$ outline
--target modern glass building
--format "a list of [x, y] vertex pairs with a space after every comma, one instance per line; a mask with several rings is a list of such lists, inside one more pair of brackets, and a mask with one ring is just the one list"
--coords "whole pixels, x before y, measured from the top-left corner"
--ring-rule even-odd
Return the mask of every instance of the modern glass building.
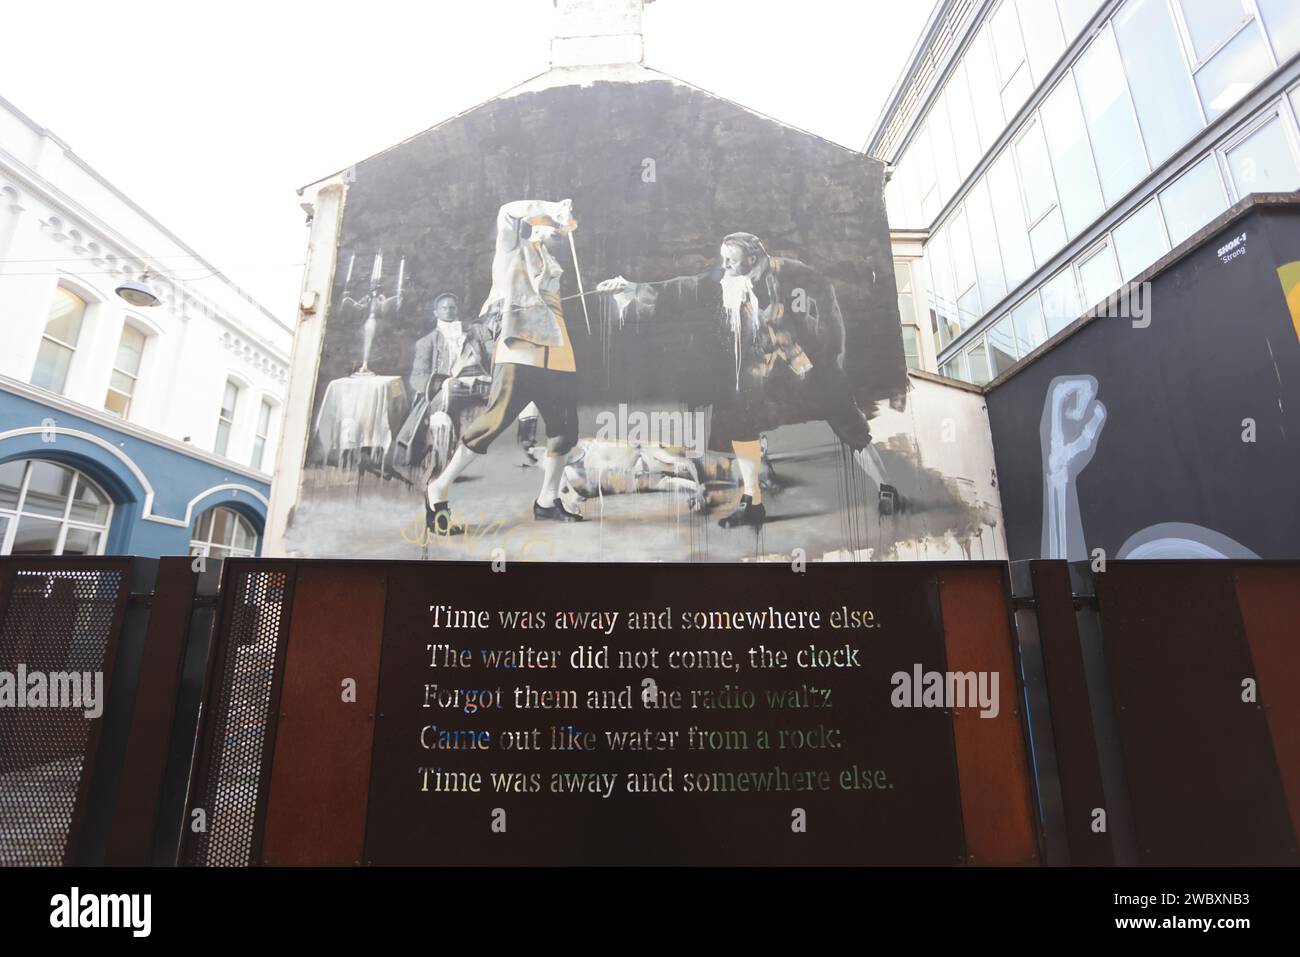
[[909, 363], [980, 385], [1001, 375], [1246, 194], [1300, 189], [1300, 3], [1295, 0], [940, 0], [865, 148], [891, 166], [886, 192]]

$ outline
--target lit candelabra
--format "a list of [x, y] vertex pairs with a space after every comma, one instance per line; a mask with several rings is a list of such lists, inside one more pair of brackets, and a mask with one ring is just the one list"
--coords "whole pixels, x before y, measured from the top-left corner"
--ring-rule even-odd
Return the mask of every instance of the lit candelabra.
[[351, 255], [344, 286], [345, 293], [342, 302], [343, 306], [364, 312], [366, 317], [362, 323], [362, 359], [360, 367], [353, 375], [364, 376], [373, 374], [368, 366], [374, 340], [378, 329], [380, 316], [391, 318], [400, 306], [404, 277], [405, 258], [400, 259], [395, 294], [389, 297], [382, 292], [384, 259], [382, 251], [375, 253], [366, 293], [358, 299], [348, 294], [357, 258], [355, 252]]

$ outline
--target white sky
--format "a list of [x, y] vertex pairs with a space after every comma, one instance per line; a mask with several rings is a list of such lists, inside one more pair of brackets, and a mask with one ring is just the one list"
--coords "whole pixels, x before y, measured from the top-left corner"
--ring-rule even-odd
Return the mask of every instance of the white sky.
[[[547, 69], [553, 12], [551, 0], [206, 0], [135, 0], [112, 4], [97, 0], [6, 3], [0, 92], [281, 318], [293, 317], [307, 236], [295, 189], [377, 152]], [[860, 150], [931, 9], [932, 0], [656, 0], [645, 12], [646, 65], [853, 148]]]

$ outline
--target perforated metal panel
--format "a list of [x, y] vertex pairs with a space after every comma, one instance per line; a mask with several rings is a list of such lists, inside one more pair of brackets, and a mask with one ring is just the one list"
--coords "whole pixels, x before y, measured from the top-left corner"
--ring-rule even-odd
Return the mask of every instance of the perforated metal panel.
[[[0, 669], [16, 698], [0, 709], [0, 866], [60, 865], [66, 863], [78, 816], [78, 798], [85, 788], [98, 721], [86, 718], [86, 701], [69, 697], [70, 684], [59, 682], [64, 694], [52, 694], [54, 674], [101, 674], [102, 695], [107, 698], [110, 665], [125, 596], [126, 570], [121, 566], [107, 568], [72, 562], [61, 568], [44, 562], [13, 567], [0, 624]], [[46, 688], [44, 705], [33, 707], [31, 696], [43, 681]]]
[[[227, 601], [217, 642], [211, 712], [204, 716], [204, 747], [190, 804], [187, 862], [207, 866], [244, 866], [254, 863], [265, 805], [290, 604], [292, 574], [282, 569], [265, 570], [234, 561], [225, 589]], [[195, 810], [202, 810], [206, 830], [194, 832]]]

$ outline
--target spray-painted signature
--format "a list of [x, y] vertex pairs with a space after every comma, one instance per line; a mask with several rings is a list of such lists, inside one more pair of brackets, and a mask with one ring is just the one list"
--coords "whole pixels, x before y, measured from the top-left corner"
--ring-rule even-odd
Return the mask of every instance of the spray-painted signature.
[[[472, 556], [478, 548], [486, 543], [490, 550], [505, 549], [513, 536], [521, 532], [532, 532], [518, 546], [518, 553], [515, 560], [523, 561], [538, 560], [553, 560], [555, 544], [528, 524], [516, 523], [508, 526], [502, 519], [479, 513], [473, 516], [454, 510], [450, 514], [450, 526], [463, 525], [463, 534], [449, 535], [433, 531], [425, 527], [423, 511], [417, 512], [413, 524], [400, 530], [402, 541], [426, 549], [436, 542], [446, 542], [449, 546], [463, 543], [467, 557]], [[545, 546], [546, 554], [538, 558], [529, 558], [529, 549], [538, 545]]]

